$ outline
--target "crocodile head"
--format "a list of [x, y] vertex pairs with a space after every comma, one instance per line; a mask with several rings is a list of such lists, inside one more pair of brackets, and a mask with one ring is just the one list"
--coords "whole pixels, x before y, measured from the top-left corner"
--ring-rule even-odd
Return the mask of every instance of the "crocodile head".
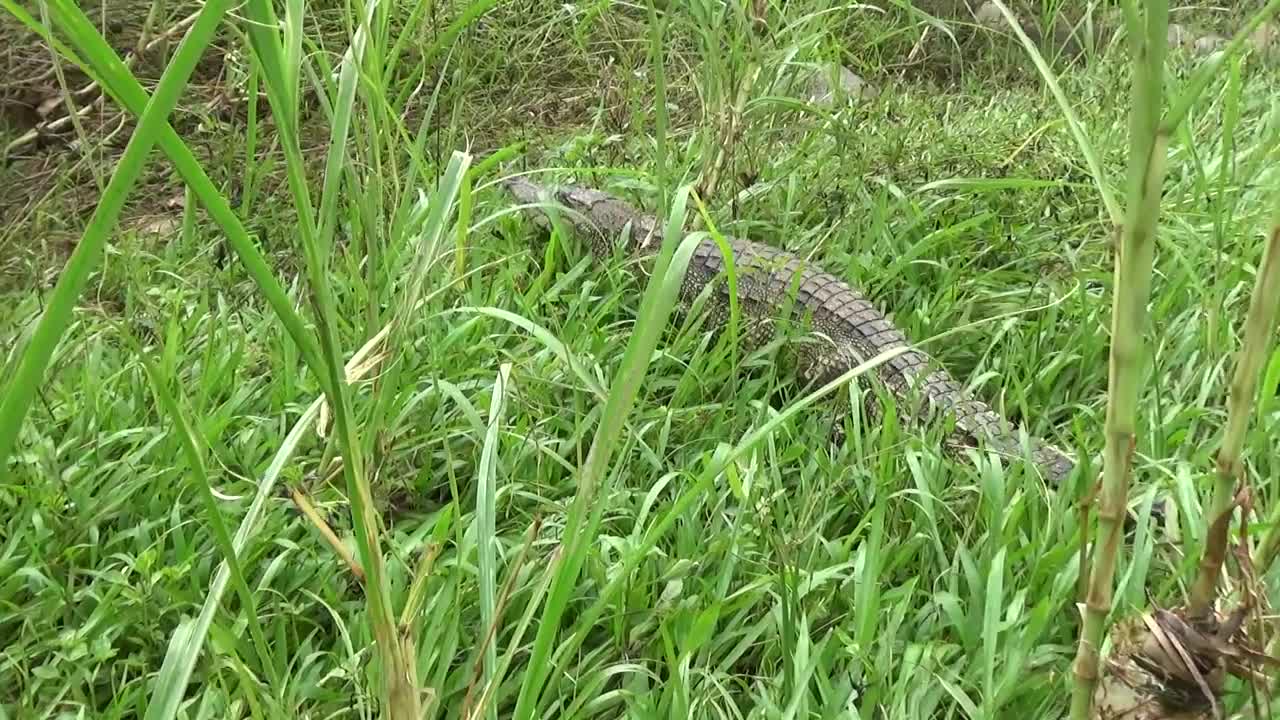
[[643, 214], [635, 207], [607, 193], [590, 188], [575, 185], [543, 186], [521, 177], [511, 177], [500, 181], [516, 199], [523, 203], [540, 206], [536, 215], [539, 226], [550, 228], [550, 219], [545, 208], [547, 204], [554, 204], [560, 218], [576, 230], [588, 234], [594, 253], [606, 255], [611, 251], [614, 240], [621, 237], [628, 254], [650, 250], [661, 245], [662, 233], [653, 218]]

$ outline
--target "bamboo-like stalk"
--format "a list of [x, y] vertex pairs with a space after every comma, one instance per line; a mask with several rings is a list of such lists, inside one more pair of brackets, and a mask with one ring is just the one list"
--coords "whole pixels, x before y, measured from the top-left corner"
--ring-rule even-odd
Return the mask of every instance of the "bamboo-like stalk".
[[1085, 720], [1090, 717], [1094, 693], [1100, 676], [1099, 648], [1103, 639], [1106, 620], [1112, 608], [1114, 577], [1121, 545], [1140, 384], [1140, 374], [1145, 348], [1143, 339], [1153, 266], [1154, 244], [1168, 135], [1159, 126], [1163, 94], [1163, 68], [1167, 42], [1168, 3], [1158, 0], [1146, 9], [1145, 26], [1132, 0], [1125, 2], [1133, 64], [1126, 216], [1116, 250], [1107, 413], [1105, 424], [1104, 474], [1099, 500], [1097, 539], [1074, 670], [1075, 680], [1071, 711], [1072, 720]]
[[[1243, 480], [1241, 456], [1261, 369], [1268, 356], [1280, 298], [1280, 213], [1273, 221], [1263, 259], [1257, 275], [1245, 324], [1245, 336], [1229, 391], [1227, 403], [1227, 425], [1216, 462], [1216, 480], [1210, 515], [1209, 531], [1198, 574], [1190, 594], [1188, 608], [1191, 619], [1202, 620], [1211, 614], [1221, 571], [1227, 553], [1228, 533], [1237, 483]], [[1274, 526], [1268, 533], [1264, 547], [1275, 544], [1273, 538], [1275, 531]]]

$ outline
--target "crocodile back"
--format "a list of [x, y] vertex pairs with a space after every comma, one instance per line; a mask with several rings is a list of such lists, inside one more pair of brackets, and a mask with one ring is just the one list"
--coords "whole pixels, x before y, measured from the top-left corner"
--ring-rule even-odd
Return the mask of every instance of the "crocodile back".
[[[1023, 456], [1017, 432], [984, 402], [968, 396], [963, 387], [928, 355], [911, 345], [905, 335], [865, 297], [845, 281], [793, 253], [745, 239], [727, 237], [732, 256], [742, 325], [739, 342], [748, 349], [770, 339], [786, 314], [804, 329], [802, 337], [787, 346], [797, 361], [800, 379], [808, 387], [820, 386], [884, 352], [899, 350], [865, 378], [884, 387], [906, 417], [918, 424], [950, 420], [954, 425], [947, 441], [948, 449], [957, 450], [981, 445], [1010, 459]], [[627, 257], [642, 257], [654, 253], [662, 244], [662, 230], [657, 219], [602, 191], [576, 186], [563, 186], [550, 190], [517, 176], [503, 182], [511, 193], [524, 204], [554, 203], [566, 224], [585, 236], [592, 255], [605, 260], [619, 250]], [[708, 329], [719, 334], [727, 325], [731, 308], [726, 260], [717, 241], [707, 238], [696, 246], [681, 288], [681, 307], [687, 311], [698, 297], [707, 293], [703, 311], [709, 314]], [[1057, 485], [1071, 474], [1075, 462], [1059, 450], [1030, 437], [1029, 446], [1032, 460], [1049, 483]], [[552, 225], [541, 207], [534, 216], [543, 228]], [[866, 404], [873, 417], [880, 413], [877, 405]]]
[[[1022, 455], [1016, 431], [984, 402], [968, 397], [961, 385], [931, 357], [911, 345], [905, 335], [864, 296], [844, 280], [791, 253], [753, 241], [731, 238], [728, 243], [732, 251], [739, 303], [747, 328], [744, 341], [753, 345], [768, 338], [774, 323], [790, 308], [791, 321], [802, 323], [808, 332], [803, 341], [793, 345], [802, 381], [810, 387], [820, 386], [885, 352], [901, 351], [880, 364], [872, 377], [883, 384], [898, 404], [922, 422], [953, 421], [956, 429], [951, 441], [955, 448], [975, 447], [979, 442], [1004, 456]], [[718, 326], [726, 323], [730, 307], [727, 265], [718, 243], [707, 239], [696, 247], [682, 290], [686, 303], [712, 285], [715, 298], [707, 302]], [[1068, 476], [1075, 464], [1062, 452], [1032, 439], [1030, 445], [1032, 459], [1055, 485]], [[874, 403], [867, 408], [875, 413]]]

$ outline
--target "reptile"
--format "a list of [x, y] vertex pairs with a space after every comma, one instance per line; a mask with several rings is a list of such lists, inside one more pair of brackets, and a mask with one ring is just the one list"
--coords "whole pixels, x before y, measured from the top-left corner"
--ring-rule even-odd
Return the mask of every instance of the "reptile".
[[[724, 235], [733, 256], [740, 316], [745, 324], [740, 341], [745, 348], [754, 347], [771, 335], [773, 324], [789, 306], [793, 319], [803, 321], [808, 332], [801, 342], [790, 343], [800, 382], [807, 387], [821, 386], [883, 352], [899, 353], [877, 366], [872, 377], [892, 397], [897, 407], [918, 410], [903, 414], [915, 424], [952, 419], [943, 445], [951, 454], [966, 457], [965, 448], [983, 447], [1008, 459], [1024, 458], [1023, 444], [1009, 422], [981, 400], [969, 396], [947, 370], [918, 348], [858, 290], [810, 261], [770, 245]], [[553, 226], [546, 207], [551, 203], [564, 226], [587, 241], [592, 256], [601, 261], [611, 258], [619, 246], [627, 259], [651, 260], [663, 245], [663, 229], [659, 219], [604, 191], [576, 185], [543, 186], [517, 174], [499, 181], [543, 230]], [[703, 310], [710, 313], [710, 332], [722, 332], [731, 310], [725, 263], [719, 244], [709, 236], [694, 248], [680, 292], [677, 311], [687, 312], [702, 293], [709, 292]], [[1046, 482], [1055, 487], [1070, 476], [1076, 462], [1061, 449], [1029, 437], [1029, 457]], [[866, 393], [866, 410], [873, 419], [879, 412], [874, 393]]]

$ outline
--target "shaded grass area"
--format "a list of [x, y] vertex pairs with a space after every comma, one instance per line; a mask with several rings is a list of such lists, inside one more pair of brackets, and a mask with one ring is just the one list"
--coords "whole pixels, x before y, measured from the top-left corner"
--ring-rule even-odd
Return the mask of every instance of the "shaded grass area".
[[[556, 656], [539, 714], [545, 717], [854, 717], [905, 717], [1044, 716], [1062, 710], [1076, 629], [1077, 492], [1052, 493], [1017, 468], [967, 467], [942, 460], [934, 436], [901, 432], [892, 420], [835, 449], [826, 441], [830, 414], [817, 407], [786, 423], [707, 488], [693, 482], [721, 448], [771, 417], [794, 389], [768, 349], [739, 360], [678, 324], [663, 337], [597, 501], [602, 518], [564, 620], [582, 648]], [[916, 76], [883, 70], [915, 45], [901, 14], [848, 13], [802, 23], [819, 2], [786, 8], [794, 33], [766, 46], [736, 25], [711, 39], [741, 51], [740, 59], [712, 58], [696, 16], [674, 11], [666, 60], [672, 115], [667, 177], [688, 183], [718, 147], [728, 79], [755, 62], [844, 60], [882, 89], [878, 99], [828, 115], [790, 111], [773, 88], [753, 88], [721, 182], [707, 202], [720, 228], [814, 256], [864, 290], [917, 341], [972, 322], [973, 329], [926, 347], [979, 394], [1036, 433], [1095, 458], [1101, 446], [1111, 240], [1085, 166], [1048, 94], [1016, 52], [978, 48], [963, 76]], [[140, 716], [174, 628], [203, 602], [218, 561], [176, 440], [153, 401], [144, 372], [113, 323], [129, 326], [184, 395], [210, 449], [209, 468], [229, 519], [239, 517], [291, 425], [320, 389], [203, 214], [168, 207], [178, 188], [160, 163], [86, 293], [23, 431], [10, 478], [0, 489], [5, 518], [0, 567], [0, 701], [16, 713]], [[367, 441], [397, 607], [432, 540], [440, 546], [425, 584], [419, 670], [436, 716], [458, 717], [474, 680], [481, 624], [478, 492], [498, 366], [512, 363], [493, 465], [492, 529], [505, 611], [492, 642], [513, 664], [495, 699], [503, 717], [512, 712], [533, 630], [515, 640], [521, 615], [535, 611], [602, 405], [600, 391], [619, 369], [642, 289], [617, 268], [594, 269], [575, 252], [551, 253], [493, 188], [475, 190], [465, 282], [433, 266], [434, 289], [397, 348], [397, 385], [356, 385], [356, 417], [387, 401], [390, 416]], [[1194, 570], [1208, 488], [1200, 488], [1222, 421], [1227, 373], [1262, 240], [1276, 134], [1273, 71], [1250, 68], [1237, 98], [1240, 117], [1222, 176], [1222, 86], [1172, 144], [1154, 290], [1152, 392], [1143, 397], [1136, 469], [1139, 493], [1170, 491], [1178, 509], [1172, 529], [1192, 542], [1173, 550], [1140, 529], [1120, 574], [1119, 606], [1172, 595]], [[558, 167], [654, 205], [654, 121], [645, 12], [625, 5], [514, 3], [497, 5], [416, 77], [416, 53], [387, 90], [407, 96], [405, 126], [432, 128], [424, 147], [440, 169], [454, 149], [488, 150], [524, 140], [528, 156], [504, 169]], [[274, 704], [323, 716], [357, 716], [371, 704], [367, 618], [355, 582], [287, 499], [277, 497], [241, 558], [284, 684], [270, 688], [251, 650], [238, 600], [228, 594], [191, 685], [189, 717], [246, 717]], [[75, 236], [90, 206], [68, 201], [73, 157], [45, 155], [57, 181], [27, 226], [6, 236], [5, 264], [20, 268], [0, 312], [6, 348], [35, 320], [52, 237]], [[369, 278], [354, 192], [345, 205], [332, 270], [341, 342], [350, 354], [392, 302]], [[1123, 167], [1125, 69], [1116, 55], [1073, 68], [1061, 79], [1110, 169]], [[277, 148], [261, 151], [248, 219], [289, 287], [302, 287]], [[305, 491], [349, 544], [349, 513], [325, 443], [309, 433], [282, 480]], [[244, 183], [244, 120], [233, 118], [183, 136], [207, 139], [207, 167], [230, 196]], [[673, 525], [591, 627], [576, 625], [648, 530], [666, 518]], [[1260, 479], [1274, 475], [1273, 443], [1280, 417], [1265, 406], [1246, 444], [1246, 461]], [[423, 49], [447, 19], [420, 28]], [[563, 346], [529, 331], [535, 322]]]

